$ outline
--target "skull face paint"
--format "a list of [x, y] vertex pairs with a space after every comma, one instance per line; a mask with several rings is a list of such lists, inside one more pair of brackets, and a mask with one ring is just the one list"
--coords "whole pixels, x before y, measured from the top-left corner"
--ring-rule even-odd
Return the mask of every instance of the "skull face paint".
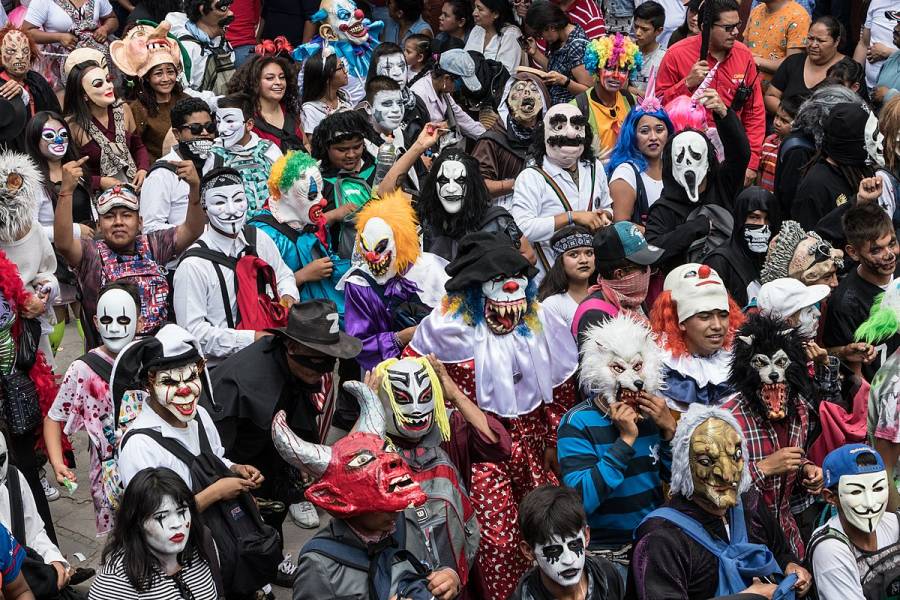
[[382, 131], [386, 133], [395, 131], [402, 124], [405, 110], [401, 91], [397, 90], [387, 90], [378, 92], [374, 96], [372, 106], [372, 112], [373, 118]]
[[672, 163], [672, 175], [675, 180], [686, 192], [690, 201], [695, 203], [699, 201], [699, 189], [706, 177], [709, 167], [708, 144], [703, 135], [695, 131], [685, 131], [674, 137], [672, 141], [671, 153]]
[[390, 386], [393, 397], [393, 405], [387, 408], [386, 413], [393, 412], [392, 423], [388, 425], [388, 430], [394, 429], [400, 436], [410, 440], [420, 440], [434, 428], [435, 408], [433, 383], [425, 366], [418, 359], [406, 358], [387, 367], [384, 386]]
[[536, 83], [527, 79], [517, 80], [511, 87], [507, 99], [507, 104], [513, 119], [520, 123], [528, 123], [540, 113], [544, 107], [544, 98]]
[[864, 135], [866, 149], [870, 160], [878, 168], [885, 168], [884, 149], [884, 136], [880, 130], [878, 119], [874, 113], [870, 113], [865, 126]]
[[362, 257], [367, 268], [377, 283], [384, 284], [397, 274], [396, 265], [396, 246], [393, 231], [386, 221], [377, 216], [366, 222], [365, 227], [358, 238], [357, 253]]
[[224, 148], [229, 149], [237, 145], [244, 136], [247, 130], [242, 109], [237, 108], [219, 108], [215, 114], [216, 121], [219, 138]]
[[583, 153], [586, 136], [586, 130], [587, 120], [575, 105], [568, 104], [555, 104], [545, 114], [543, 122], [544, 128], [544, 138], [547, 156], [552, 162], [565, 169], [573, 168]]
[[157, 556], [163, 564], [171, 564], [187, 546], [192, 519], [189, 507], [185, 504], [177, 505], [174, 498], [167, 494], [162, 499], [158, 508], [142, 525], [144, 536], [148, 546], [153, 554]]
[[27, 35], [19, 31], [9, 31], [3, 38], [0, 48], [0, 58], [2, 58], [2, 65], [13, 79], [23, 79], [31, 67], [32, 57]]
[[69, 144], [69, 135], [68, 128], [62, 123], [54, 119], [48, 119], [41, 131], [41, 137], [38, 146], [42, 156], [52, 161], [57, 162], [66, 154]]
[[452, 215], [460, 212], [467, 192], [466, 173], [464, 164], [457, 160], [450, 159], [443, 162], [437, 178], [437, 194], [442, 206], [447, 213]]
[[888, 483], [886, 470], [879, 472], [840, 476], [838, 487], [838, 495], [844, 516], [850, 524], [862, 531], [869, 533], [873, 533], [885, 512], [888, 501]]
[[168, 369], [159, 369], [152, 378], [152, 393], [157, 402], [170, 412], [182, 423], [187, 423], [194, 419], [197, 409], [197, 403], [202, 389], [201, 378], [201, 366], [196, 363]]
[[771, 236], [771, 232], [768, 225], [745, 225], [743, 228], [744, 239], [748, 249], [752, 252], [758, 254], [765, 254], [768, 250], [768, 243]]
[[113, 104], [116, 100], [113, 81], [109, 73], [105, 68], [96, 67], [89, 70], [84, 73], [81, 81], [82, 88], [89, 101], [100, 107], [107, 107]]
[[107, 350], [114, 355], [118, 354], [124, 347], [134, 339], [137, 329], [138, 309], [131, 294], [121, 289], [113, 289], [105, 292], [98, 301], [96, 310], [97, 328]]
[[501, 275], [483, 283], [482, 288], [485, 303], [484, 310], [485, 321], [493, 333], [497, 335], [504, 335], [510, 333], [520, 324], [528, 309], [528, 301], [526, 295], [528, 279], [522, 275], [509, 276]]
[[770, 420], [775, 421], [782, 419], [786, 416], [787, 389], [786, 384], [786, 372], [792, 361], [783, 350], [778, 350], [772, 357], [762, 354], [755, 354], [751, 360], [751, 366], [758, 372], [762, 386], [760, 394], [767, 408], [767, 415]]
[[205, 189], [203, 196], [203, 203], [211, 227], [225, 235], [234, 236], [241, 230], [245, 222], [248, 205], [243, 185], [237, 184], [227, 184]]
[[404, 55], [401, 53], [395, 53], [382, 56], [376, 68], [376, 75], [385, 76], [390, 78], [399, 84], [402, 88], [406, 88], [408, 68]]
[[544, 544], [536, 544], [533, 550], [536, 562], [543, 573], [560, 586], [567, 587], [578, 584], [581, 580], [585, 562], [585, 551], [586, 545], [585, 534], [583, 530], [575, 536], [552, 535], [549, 541]]
[[727, 509], [736, 505], [738, 498], [738, 492], [744, 465], [740, 435], [726, 422], [717, 418], [710, 418], [699, 425], [691, 435], [689, 460], [694, 491], [694, 495], [720, 509]]

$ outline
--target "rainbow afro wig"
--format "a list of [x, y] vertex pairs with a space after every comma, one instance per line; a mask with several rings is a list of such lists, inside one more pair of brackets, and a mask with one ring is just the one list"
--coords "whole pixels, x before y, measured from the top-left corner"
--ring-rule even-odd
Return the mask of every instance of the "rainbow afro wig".
[[584, 66], [589, 73], [595, 76], [604, 68], [618, 68], [628, 70], [630, 78], [637, 75], [643, 66], [643, 56], [635, 42], [629, 37], [617, 32], [617, 34], [604, 36], [590, 41], [585, 48], [584, 57]]

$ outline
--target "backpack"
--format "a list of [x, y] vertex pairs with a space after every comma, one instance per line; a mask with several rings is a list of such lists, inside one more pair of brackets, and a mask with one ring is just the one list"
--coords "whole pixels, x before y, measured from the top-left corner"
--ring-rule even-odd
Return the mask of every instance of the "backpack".
[[230, 45], [223, 38], [221, 46], [213, 46], [207, 42], [203, 42], [188, 33], [177, 38], [179, 42], [193, 42], [201, 48], [202, 55], [207, 56], [202, 80], [199, 91], [211, 91], [218, 95], [228, 94], [227, 85], [235, 70], [233, 50]]
[[468, 53], [472, 58], [475, 65], [475, 76], [481, 84], [481, 90], [474, 92], [463, 87], [463, 95], [469, 105], [474, 108], [486, 103], [496, 110], [499, 106], [505, 86], [511, 76], [504, 65], [496, 60], [485, 58], [483, 54], [471, 49]]
[[295, 245], [302, 232], [290, 226], [277, 220], [271, 213], [264, 213], [254, 216], [250, 222], [251, 224], [256, 223], [261, 223], [271, 227], [290, 240]]
[[100, 288], [114, 281], [123, 281], [133, 283], [138, 287], [141, 300], [140, 310], [144, 325], [142, 333], [155, 331], [167, 322], [167, 303], [170, 290], [164, 266], [156, 263], [147, 234], [136, 236], [134, 254], [119, 254], [110, 249], [103, 240], [95, 242], [101, 265]]
[[[283, 560], [279, 534], [275, 529], [263, 522], [253, 497], [247, 492], [243, 492], [233, 499], [218, 501], [207, 508], [203, 513], [204, 524], [209, 530], [217, 548], [224, 588], [230, 596], [251, 594], [275, 579], [278, 564]], [[202, 420], [197, 416], [200, 446], [200, 454], [195, 456], [179, 442], [163, 436], [159, 431], [151, 429], [131, 429], [122, 439], [121, 448], [135, 435], [146, 435], [189, 467], [193, 491], [197, 493], [224, 477], [235, 476], [212, 451]]]
[[635, 190], [636, 194], [631, 221], [633, 223], [645, 225], [648, 217], [650, 207], [648, 198], [642, 176], [636, 165], [629, 161], [625, 163], [633, 170], [635, 178]]
[[[277, 283], [273, 267], [257, 256], [255, 247], [257, 236], [257, 227], [244, 225], [243, 231], [248, 244], [240, 257], [230, 257], [221, 252], [211, 249], [201, 240], [197, 240], [197, 245], [188, 249], [182, 256], [181, 260], [190, 257], [198, 257], [212, 262], [217, 276], [228, 328], [232, 329], [257, 330], [285, 326], [287, 322], [288, 308], [284, 307], [277, 296]], [[234, 272], [238, 314], [231, 314], [231, 304], [221, 267], [225, 267]]]
[[729, 240], [734, 229], [734, 217], [726, 208], [713, 204], [705, 204], [695, 209], [687, 216], [686, 221], [693, 220], [705, 215], [710, 220], [710, 229], [708, 234], [699, 238], [692, 243], [688, 249], [686, 263], [701, 263], [714, 250]]

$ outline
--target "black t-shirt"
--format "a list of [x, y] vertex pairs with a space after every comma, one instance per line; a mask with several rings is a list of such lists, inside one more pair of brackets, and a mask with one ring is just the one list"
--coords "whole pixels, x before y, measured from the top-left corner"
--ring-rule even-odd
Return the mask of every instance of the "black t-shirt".
[[280, 35], [284, 35], [292, 45], [298, 45], [302, 40], [305, 23], [319, 8], [319, 0], [267, 0], [263, 3], [262, 16], [264, 20], [264, 26], [261, 38], [272, 39]]
[[[828, 304], [823, 335], [823, 342], [826, 348], [842, 346], [853, 342], [856, 329], [869, 317], [869, 313], [876, 296], [885, 290], [863, 279], [858, 273], [858, 269], [853, 269], [840, 283], [838, 287], [832, 294]], [[895, 335], [885, 342], [877, 346], [878, 354], [873, 362], [862, 367], [863, 376], [870, 382], [885, 359], [892, 354], [900, 345], [900, 336]]]
[[771, 81], [771, 85], [782, 92], [782, 98], [788, 98], [800, 94], [808, 94], [812, 91], [806, 86], [803, 74], [806, 57], [806, 53], [801, 53], [787, 56], [774, 74]]
[[838, 207], [850, 201], [856, 192], [838, 170], [823, 158], [811, 167], [800, 183], [794, 200], [791, 206], [791, 218], [799, 222], [805, 230], [814, 230], [821, 219]]

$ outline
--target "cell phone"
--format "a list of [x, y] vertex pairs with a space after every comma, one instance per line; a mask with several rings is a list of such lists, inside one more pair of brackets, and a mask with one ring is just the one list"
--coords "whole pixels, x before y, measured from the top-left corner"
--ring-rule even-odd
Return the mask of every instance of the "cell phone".
[[533, 39], [532, 38], [524, 36], [518, 36], [517, 40], [520, 46], [523, 50], [527, 51], [529, 47], [529, 39]]

